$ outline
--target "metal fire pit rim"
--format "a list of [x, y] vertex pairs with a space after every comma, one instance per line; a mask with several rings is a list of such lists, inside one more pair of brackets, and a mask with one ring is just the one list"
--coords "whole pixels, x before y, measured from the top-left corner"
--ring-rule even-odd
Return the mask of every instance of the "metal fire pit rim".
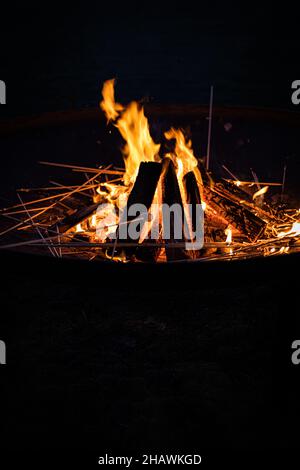
[[[36, 130], [48, 127], [59, 127], [73, 123], [78, 123], [93, 120], [106, 121], [102, 111], [98, 108], [84, 108], [82, 109], [70, 110], [47, 112], [35, 115], [23, 116], [10, 118], [0, 121], [0, 135], [7, 135], [21, 131]], [[263, 107], [225, 106], [214, 106], [214, 117], [227, 117], [243, 119], [266, 120], [284, 122], [293, 125], [300, 125], [300, 112], [284, 109], [275, 109]], [[207, 116], [208, 112], [208, 105], [186, 104], [144, 104], [145, 111], [151, 117], [159, 116], [164, 117], [187, 117], [196, 119]]]

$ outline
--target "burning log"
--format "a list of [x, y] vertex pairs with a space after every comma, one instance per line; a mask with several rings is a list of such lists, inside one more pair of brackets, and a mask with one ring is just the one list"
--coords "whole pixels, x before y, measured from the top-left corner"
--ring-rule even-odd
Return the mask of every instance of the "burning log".
[[247, 192], [242, 189], [236, 185], [232, 183], [225, 180], [222, 180], [214, 185], [214, 189], [219, 193], [239, 204], [241, 204], [247, 208], [251, 211], [255, 213], [261, 218], [270, 222], [274, 220], [274, 216], [270, 211], [270, 207], [268, 211], [267, 211], [257, 205], [253, 203], [253, 194]]
[[[138, 174], [135, 183], [131, 192], [129, 196], [127, 206], [129, 207], [135, 204], [140, 204], [144, 206], [149, 210], [152, 203], [159, 179], [161, 174], [162, 168], [161, 163], [155, 162], [141, 162], [139, 168]], [[134, 216], [130, 219], [133, 220]]]
[[[163, 203], [167, 205], [171, 209], [173, 204], [177, 204], [181, 208], [181, 212], [182, 216], [181, 223], [182, 231], [184, 224], [184, 212], [182, 200], [180, 190], [176, 173], [175, 168], [173, 163], [170, 159], [166, 159], [164, 163], [163, 193]], [[166, 244], [166, 255], [168, 261], [180, 260], [189, 258], [186, 252], [182, 248], [178, 248], [174, 247], [174, 244], [179, 243], [182, 245], [182, 239], [176, 239], [176, 230], [174, 218], [174, 214], [171, 213], [170, 218], [170, 237], [165, 240]], [[173, 245], [172, 247], [168, 247], [169, 243]]]
[[70, 230], [75, 226], [90, 216], [96, 211], [98, 206], [99, 206], [99, 203], [94, 203], [89, 206], [84, 206], [84, 207], [77, 210], [73, 213], [72, 214], [67, 216], [62, 220], [58, 223], [49, 228], [50, 232], [52, 230], [56, 230], [56, 226], [58, 229], [59, 233], [66, 233]]
[[219, 193], [217, 189], [204, 187], [204, 191], [206, 203], [219, 215], [240, 232], [246, 236], [249, 241], [255, 242], [264, 231], [266, 227], [266, 222], [246, 208], [224, 195]]
[[244, 201], [250, 204], [251, 204], [253, 200], [252, 197], [251, 192], [246, 192], [243, 187], [240, 187], [236, 184], [223, 179], [222, 182], [217, 183], [220, 188], [225, 192], [230, 194], [232, 199], [233, 197], [236, 201]]
[[191, 205], [193, 210], [192, 215], [192, 227], [194, 231], [196, 229], [196, 225], [195, 218], [196, 217], [195, 210], [196, 205], [201, 205], [201, 198], [196, 179], [194, 172], [188, 172], [184, 177], [184, 184], [187, 196], [187, 203]]
[[[194, 172], [191, 171], [184, 176], [183, 183], [185, 188], [187, 199], [187, 204], [189, 204], [191, 208], [190, 215], [190, 222], [193, 233], [195, 233], [197, 229], [197, 216], [198, 218], [197, 210], [197, 206], [201, 205], [201, 198], [196, 178]], [[193, 250], [191, 253], [191, 257], [194, 259], [198, 258], [200, 254], [200, 250]]]
[[[162, 169], [161, 163], [155, 162], [141, 162], [136, 180], [129, 196], [126, 208], [126, 221], [122, 223], [122, 217], [120, 222], [122, 227], [119, 226], [117, 230], [117, 237], [118, 241], [126, 240], [128, 242], [134, 244], [137, 240], [131, 236], [130, 229], [130, 223], [136, 219], [137, 225], [139, 228], [135, 231], [140, 234], [148, 218], [148, 212], [151, 206], [158, 184], [161, 175]], [[145, 254], [145, 250], [141, 247], [138, 248], [126, 249], [126, 254], [132, 256], [134, 255], [140, 258], [144, 258]], [[138, 216], [130, 214], [130, 208], [133, 208], [137, 203], [142, 208], [144, 208], [144, 212], [141, 212]], [[156, 257], [157, 249], [147, 250], [147, 259], [153, 260]], [[147, 245], [144, 241], [143, 245]]]

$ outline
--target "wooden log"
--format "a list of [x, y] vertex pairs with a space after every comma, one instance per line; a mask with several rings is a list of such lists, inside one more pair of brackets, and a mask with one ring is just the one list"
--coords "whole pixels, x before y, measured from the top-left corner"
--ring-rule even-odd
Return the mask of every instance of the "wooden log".
[[56, 226], [58, 229], [59, 233], [66, 233], [78, 224], [94, 213], [99, 205], [99, 203], [94, 203], [90, 205], [82, 207], [78, 209], [70, 215], [68, 215], [62, 220], [56, 224], [49, 228], [49, 230], [56, 230]]
[[209, 186], [211, 185], [213, 180], [212, 179], [202, 160], [200, 159], [198, 159], [198, 169], [201, 175], [202, 181], [204, 186]]
[[[189, 257], [184, 249], [180, 248], [174, 247], [174, 244], [184, 242], [183, 238], [184, 230], [183, 232], [184, 222], [184, 213], [182, 200], [180, 190], [176, 173], [175, 168], [173, 163], [170, 159], [166, 159], [164, 163], [163, 186], [163, 203], [168, 205], [170, 208], [173, 204], [177, 204], [181, 207], [182, 217], [181, 223], [182, 231], [182, 239], [177, 239], [175, 231], [175, 225], [174, 216], [175, 215], [171, 214], [170, 226], [170, 239], [165, 240], [166, 246], [166, 256], [168, 261], [188, 259]], [[168, 244], [172, 244], [172, 247], [169, 247]]]
[[225, 193], [225, 191], [231, 195], [235, 200], [237, 202], [242, 200], [251, 204], [253, 202], [252, 195], [252, 194], [245, 191], [243, 185], [242, 187], [238, 186], [234, 183], [223, 179], [221, 182], [217, 183], [217, 187], [218, 185]]
[[[137, 218], [142, 219], [139, 224], [139, 232], [141, 233], [143, 227], [147, 218], [148, 210], [150, 209], [162, 170], [162, 166], [161, 163], [153, 162], [141, 162], [136, 180], [127, 202], [126, 211], [127, 211], [135, 204], [139, 204], [145, 207], [145, 211]], [[127, 228], [129, 224], [125, 224], [125, 229], [123, 226], [121, 231], [118, 227], [119, 236], [119, 240], [123, 240], [125, 239], [130, 242], [131, 238]], [[130, 222], [136, 219], [136, 214], [132, 216], [128, 215], [126, 221]]]
[[[141, 162], [136, 180], [127, 202], [126, 212], [135, 204], [140, 204], [144, 206], [145, 210], [137, 218], [141, 220], [138, 223], [138, 231], [141, 235], [144, 225], [148, 218], [148, 212], [151, 206], [158, 184], [162, 170], [162, 164], [157, 162]], [[126, 247], [126, 256], [145, 261], [155, 261], [160, 250], [160, 247], [147, 247], [147, 243], [152, 242], [153, 244], [153, 240], [146, 240], [140, 245], [131, 249]], [[121, 242], [124, 240], [129, 243], [136, 244], [137, 240], [131, 238], [129, 231], [129, 223], [136, 219], [136, 216], [128, 216], [128, 214], [124, 225], [118, 227], [117, 232], [117, 242], [114, 251], [116, 254], [117, 250], [117, 245], [119, 241]]]
[[191, 171], [184, 176], [184, 184], [187, 197], [187, 203], [191, 205], [192, 207], [192, 227], [193, 231], [195, 231], [197, 226], [196, 223], [195, 216], [196, 218], [196, 207], [197, 205], [201, 205], [201, 198], [197, 182], [194, 173]]
[[248, 240], [252, 242], [256, 241], [263, 232], [266, 226], [266, 222], [258, 217], [245, 207], [239, 204], [223, 194], [217, 189], [205, 187], [204, 189], [205, 199], [206, 203], [231, 225], [247, 237]]
[[[195, 233], [198, 227], [197, 218], [198, 215], [196, 209], [197, 205], [201, 205], [201, 198], [196, 178], [194, 172], [191, 171], [184, 176], [183, 181], [186, 193], [187, 199], [187, 204], [189, 204], [191, 208], [190, 213], [190, 223], [192, 231]], [[200, 250], [191, 250], [188, 254], [191, 258], [196, 259], [200, 256]]]
[[[253, 202], [252, 194], [247, 193], [241, 188], [232, 183], [225, 180], [223, 180], [214, 185], [214, 190], [221, 195], [226, 197], [230, 199], [238, 204], [242, 204], [246, 208], [248, 208], [250, 212], [252, 211], [256, 213], [259, 218], [270, 221], [274, 220], [274, 216], [269, 212], [260, 207]], [[268, 208], [267, 204], [265, 208]]]

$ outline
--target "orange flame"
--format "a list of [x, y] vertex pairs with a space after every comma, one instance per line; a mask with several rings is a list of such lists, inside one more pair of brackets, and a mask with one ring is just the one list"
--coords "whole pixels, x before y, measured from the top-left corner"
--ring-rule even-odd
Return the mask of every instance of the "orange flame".
[[165, 132], [165, 136], [167, 140], [176, 139], [175, 150], [175, 162], [174, 162], [177, 166], [177, 176], [182, 179], [188, 172], [192, 171], [196, 168], [198, 163], [196, 158], [193, 153], [191, 141], [186, 142], [183, 132], [179, 129], [177, 130], [172, 127], [169, 131]]
[[168, 157], [172, 159], [177, 169], [176, 171], [178, 183], [184, 208], [187, 224], [191, 240], [192, 228], [192, 223], [189, 212], [187, 209], [187, 196], [183, 180], [184, 176], [189, 172], [193, 171], [199, 187], [200, 192], [201, 194], [202, 178], [198, 166], [198, 162], [193, 152], [191, 140], [186, 141], [184, 134], [180, 129], [172, 128], [164, 133], [167, 140], [175, 139], [175, 145], [174, 154], [167, 154]]
[[[137, 102], [132, 102], [125, 108], [120, 104], [115, 102], [114, 95], [114, 80], [109, 80], [104, 83], [102, 92], [103, 100], [100, 104], [106, 115], [108, 120], [117, 120], [115, 125], [119, 130], [126, 143], [123, 149], [123, 153], [125, 165], [124, 183], [127, 186], [135, 182], [140, 163], [143, 162], [160, 161], [158, 154], [160, 148], [160, 144], [155, 144], [151, 137], [147, 118], [145, 117], [143, 108], [139, 106]], [[121, 117], [119, 112], [122, 112]]]
[[269, 187], [270, 186], [265, 186], [253, 194], [253, 200], [254, 200], [258, 197], [263, 195], [268, 191]]
[[126, 143], [123, 149], [123, 152], [125, 164], [125, 170], [124, 181], [126, 185], [134, 183], [141, 162], [152, 162], [160, 160], [158, 153], [160, 148], [160, 144], [155, 144], [152, 139], [149, 129], [148, 121], [144, 114], [143, 108], [140, 108], [136, 102], [131, 102], [117, 122], [116, 126], [119, 130]]
[[115, 79], [105, 81], [103, 85], [102, 92], [103, 99], [100, 103], [100, 107], [104, 112], [107, 118], [107, 121], [114, 120], [118, 117], [120, 112], [124, 109], [122, 105], [115, 102], [114, 91], [114, 87]]
[[229, 226], [226, 230], [225, 228], [225, 235], [227, 236], [226, 241], [227, 244], [231, 244], [232, 242], [232, 230]]
[[280, 232], [279, 232], [277, 236], [280, 238], [289, 236], [292, 237], [296, 237], [300, 235], [300, 222], [298, 221], [296, 222], [294, 222], [290, 230], [285, 232], [284, 231]]

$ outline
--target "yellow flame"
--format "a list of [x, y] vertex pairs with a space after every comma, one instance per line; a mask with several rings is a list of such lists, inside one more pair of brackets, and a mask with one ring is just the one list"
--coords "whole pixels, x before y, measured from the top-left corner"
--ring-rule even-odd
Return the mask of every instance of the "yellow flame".
[[76, 233], [80, 233], [84, 232], [83, 227], [82, 229], [81, 223], [80, 223], [76, 225], [75, 229]]
[[168, 131], [164, 133], [167, 140], [175, 139], [176, 143], [175, 148], [174, 162], [177, 167], [177, 174], [178, 178], [182, 178], [189, 172], [195, 170], [198, 164], [197, 160], [193, 153], [191, 141], [186, 142], [183, 132], [179, 129], [172, 128]]
[[125, 164], [124, 184], [127, 186], [134, 182], [138, 172], [139, 166], [141, 162], [149, 162], [160, 161], [158, 153], [160, 148], [160, 144], [155, 144], [151, 137], [147, 118], [145, 117], [143, 108], [139, 106], [137, 102], [132, 102], [125, 108], [114, 100], [114, 80], [110, 80], [104, 83], [102, 92], [103, 100], [100, 104], [106, 115], [108, 120], [117, 120], [115, 126], [117, 127], [126, 143], [123, 149], [123, 153]]
[[110, 79], [112, 80], [108, 80], [103, 84], [102, 93], [103, 99], [100, 103], [100, 107], [104, 112], [107, 118], [107, 121], [113, 120], [113, 121], [118, 117], [120, 112], [123, 110], [123, 106], [120, 104], [115, 102], [114, 91], [114, 87], [115, 79]]
[[280, 254], [284, 254], [288, 253], [289, 249], [289, 247], [286, 247], [284, 246], [280, 248], [279, 252]]
[[126, 143], [123, 149], [123, 152], [125, 164], [125, 169], [124, 182], [126, 186], [135, 181], [138, 172], [139, 166], [141, 162], [149, 162], [160, 161], [158, 154], [160, 148], [160, 144], [155, 144], [151, 137], [147, 118], [145, 117], [143, 108], [139, 107], [137, 102], [131, 102], [128, 106], [120, 118], [117, 122], [116, 126], [119, 130]]
[[231, 244], [232, 242], [232, 230], [229, 226], [226, 230], [225, 228], [225, 235], [227, 235], [226, 242], [227, 244]]
[[201, 174], [198, 168], [198, 162], [193, 152], [191, 141], [186, 141], [184, 134], [180, 129], [172, 128], [164, 133], [167, 140], [175, 139], [175, 147], [174, 152], [166, 155], [171, 158], [175, 165], [177, 178], [182, 200], [190, 237], [192, 240], [192, 222], [189, 211], [187, 209], [187, 196], [183, 179], [186, 174], [193, 171], [200, 190], [201, 197], [202, 199], [201, 189], [203, 184]]
[[93, 214], [91, 218], [90, 219], [90, 223], [91, 227], [96, 228], [97, 224], [97, 218], [96, 214]]
[[294, 222], [292, 227], [291, 232], [292, 233], [297, 236], [298, 235], [300, 235], [300, 222]]
[[279, 238], [290, 236], [291, 236], [295, 237], [300, 235], [300, 222], [298, 221], [296, 222], [294, 222], [290, 230], [286, 232], [279, 232], [278, 235]]
[[259, 190], [258, 191], [254, 193], [253, 197], [253, 201], [254, 200], [258, 197], [264, 194], [268, 191], [269, 187], [270, 186], [265, 186]]

